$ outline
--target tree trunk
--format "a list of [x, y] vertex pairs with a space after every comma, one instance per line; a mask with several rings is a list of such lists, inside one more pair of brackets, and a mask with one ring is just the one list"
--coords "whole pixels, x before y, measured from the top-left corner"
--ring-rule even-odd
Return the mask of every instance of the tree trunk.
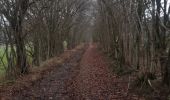
[[27, 59], [26, 54], [26, 49], [24, 43], [24, 39], [22, 37], [22, 26], [20, 22], [16, 27], [15, 32], [15, 36], [14, 34], [15, 39], [16, 49], [17, 56], [16, 63], [19, 68], [19, 72], [23, 74], [23, 73], [27, 73], [28, 71]]
[[170, 48], [169, 50], [168, 59], [165, 66], [165, 72], [163, 78], [163, 83], [164, 83], [169, 86], [170, 86]]

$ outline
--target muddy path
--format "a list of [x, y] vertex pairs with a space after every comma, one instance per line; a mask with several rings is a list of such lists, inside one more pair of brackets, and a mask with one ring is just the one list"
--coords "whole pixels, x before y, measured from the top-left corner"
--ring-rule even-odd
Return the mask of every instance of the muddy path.
[[98, 50], [96, 45], [90, 45], [86, 51], [85, 54], [83, 50], [76, 51], [71, 57], [71, 58], [62, 63], [59, 68], [55, 67], [50, 71], [46, 73], [45, 74], [41, 80], [35, 82], [29, 87], [22, 89], [22, 91], [16, 91], [10, 95], [8, 95], [8, 98], [2, 100], [141, 100], [138, 96], [134, 95], [129, 95], [128, 92], [128, 84], [125, 79], [118, 78], [114, 75], [112, 71], [109, 69], [107, 61], [101, 52]]
[[22, 91], [19, 91], [12, 94], [10, 98], [7, 99], [14, 100], [69, 100], [71, 95], [72, 95], [72, 91], [67, 88], [70, 86], [72, 79], [76, 76], [79, 69], [78, 68], [79, 61], [81, 60], [81, 57], [83, 53], [83, 51], [78, 51], [72, 55], [71, 59], [69, 59], [62, 64], [58, 69], [58, 67], [54, 67], [53, 70], [46, 73], [42, 79], [42, 80], [35, 82], [31, 87], [23, 89]]
[[75, 79], [73, 88], [74, 86], [76, 93], [76, 94], [74, 98], [76, 100], [144, 100], [133, 94], [129, 94], [128, 85], [128, 80], [125, 76], [121, 78], [116, 76], [109, 67], [109, 63], [106, 58], [101, 51], [98, 50], [96, 45], [90, 45], [83, 56], [81, 61], [80, 63], [80, 67], [79, 74]]

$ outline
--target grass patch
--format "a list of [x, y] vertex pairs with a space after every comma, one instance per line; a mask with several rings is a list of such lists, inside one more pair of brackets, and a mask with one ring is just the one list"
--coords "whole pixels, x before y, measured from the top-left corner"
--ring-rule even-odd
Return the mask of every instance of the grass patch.
[[[6, 73], [6, 69], [8, 65], [7, 56], [5, 52], [6, 50], [6, 46], [4, 45], [0, 45], [0, 77], [4, 76]], [[32, 59], [33, 60], [31, 55], [29, 53], [31, 52], [27, 52], [27, 57], [28, 63], [32, 63]], [[29, 46], [26, 46], [27, 51], [32, 51], [33, 52]], [[9, 48], [8, 46], [8, 52], [10, 55], [11, 50], [10, 46]], [[17, 49], [15, 48], [14, 48], [15, 50]]]
[[1, 45], [0, 48], [0, 59], [1, 57], [0, 64], [0, 77], [5, 74], [6, 71], [5, 68], [7, 65], [7, 60], [5, 50], [6, 50], [5, 46]]

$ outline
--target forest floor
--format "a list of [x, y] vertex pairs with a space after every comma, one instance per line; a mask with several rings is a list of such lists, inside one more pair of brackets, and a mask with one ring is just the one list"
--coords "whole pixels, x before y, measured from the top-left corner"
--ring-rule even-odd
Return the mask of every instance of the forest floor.
[[[51, 69], [47, 71], [46, 71], [42, 74], [42, 78], [35, 80], [30, 84], [22, 87], [17, 86], [21, 88], [17, 90], [13, 86], [13, 89], [9, 88], [4, 91], [0, 91], [0, 99], [3, 100], [143, 100], [143, 99], [137, 96], [130, 93], [129, 94], [128, 87], [128, 78], [116, 77], [118, 76], [113, 73], [111, 69], [110, 71], [108, 60], [104, 57], [103, 53], [98, 50], [96, 45], [90, 45], [86, 50], [80, 49], [79, 49], [72, 53], [70, 57], [60, 64], [56, 64], [51, 65], [50, 63]], [[27, 84], [29, 83], [25, 83], [23, 84]]]

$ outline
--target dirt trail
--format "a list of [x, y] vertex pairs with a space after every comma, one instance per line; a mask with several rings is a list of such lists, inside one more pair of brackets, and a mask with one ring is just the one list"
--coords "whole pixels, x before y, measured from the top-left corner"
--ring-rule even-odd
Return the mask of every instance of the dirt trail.
[[128, 91], [127, 88], [128, 84], [121, 79], [117, 78], [113, 74], [109, 69], [107, 62], [107, 61], [102, 54], [97, 49], [95, 45], [90, 45], [83, 56], [82, 57], [83, 52], [82, 51], [76, 52], [76, 53], [72, 55], [72, 59], [70, 59], [64, 63], [63, 63], [59, 69], [55, 68], [44, 76], [42, 80], [39, 81], [34, 83], [31, 87], [27, 88], [26, 88], [21, 91], [16, 92], [9, 96], [8, 100], [138, 100], [140, 99], [136, 96], [128, 95]]
[[[70, 57], [64, 61], [64, 63], [58, 65], [58, 63], [54, 63], [55, 65], [51, 65], [51, 63], [50, 62], [50, 66], [46, 64], [47, 65], [45, 66], [50, 68], [46, 70], [48, 71], [43, 72], [43, 75], [41, 79], [39, 80], [34, 81], [36, 82], [31, 83], [32, 85], [28, 87], [27, 88], [27, 84], [21, 87], [15, 86], [17, 87], [17, 89], [13, 89], [6, 90], [0, 94], [0, 100], [70, 100], [70, 98], [72, 95], [73, 91], [70, 89], [68, 88], [71, 86], [73, 78], [77, 75], [79, 71], [79, 67], [78, 65], [84, 52], [84, 50], [82, 49], [73, 50], [75, 49], [72, 50], [67, 52], [70, 52]], [[16, 85], [17, 85], [18, 84], [13, 84]], [[66, 56], [68, 55], [67, 53]], [[53, 63], [53, 59], [52, 62]], [[57, 60], [56, 62], [58, 62]], [[28, 84], [30, 84], [29, 82]]]
[[128, 84], [127, 79], [119, 78], [115, 75], [113, 75], [113, 73], [109, 68], [107, 61], [102, 53], [97, 50], [97, 46], [93, 45], [90, 45], [90, 46], [85, 53], [80, 63], [80, 72], [78, 76], [76, 77], [74, 85], [77, 94], [75, 98], [77, 100], [140, 100], [138, 96], [128, 94]]

